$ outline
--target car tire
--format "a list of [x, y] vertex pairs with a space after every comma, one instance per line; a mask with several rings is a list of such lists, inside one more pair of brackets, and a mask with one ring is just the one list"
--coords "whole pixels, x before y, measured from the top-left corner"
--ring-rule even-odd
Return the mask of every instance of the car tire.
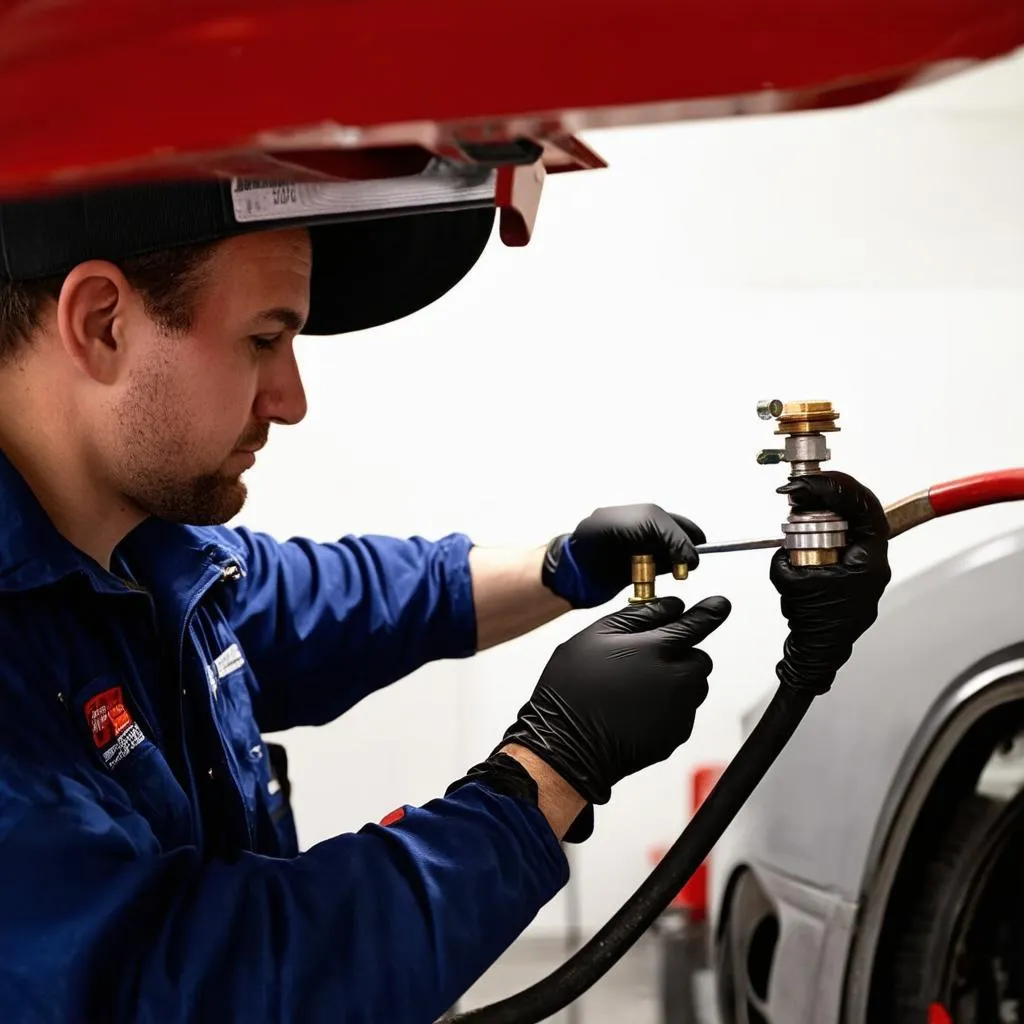
[[887, 940], [879, 950], [888, 963], [879, 964], [876, 1008], [870, 1019], [896, 1024], [927, 1024], [933, 1017], [935, 1003], [947, 1008], [956, 1024], [1019, 1018], [1005, 1018], [994, 984], [979, 984], [975, 990], [965, 983], [972, 971], [984, 970], [985, 943], [996, 942], [994, 933], [1001, 918], [989, 911], [997, 892], [1004, 855], [1020, 850], [1024, 831], [1024, 801], [1019, 796], [1008, 804], [972, 793], [943, 812], [924, 829], [916, 853], [908, 864], [886, 917]]

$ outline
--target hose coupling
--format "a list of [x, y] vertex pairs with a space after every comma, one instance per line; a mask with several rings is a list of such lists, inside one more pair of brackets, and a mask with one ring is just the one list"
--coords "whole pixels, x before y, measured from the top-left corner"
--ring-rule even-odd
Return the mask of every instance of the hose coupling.
[[788, 550], [791, 563], [796, 566], [822, 566], [838, 564], [840, 550], [845, 546], [848, 523], [832, 512], [810, 512], [806, 513], [793, 513], [782, 525], [784, 547]]
[[[776, 435], [785, 436], [784, 449], [763, 449], [756, 460], [761, 464], [768, 465], [784, 462], [790, 464], [790, 478], [821, 473], [821, 464], [831, 458], [826, 435], [841, 430], [837, 423], [839, 416], [829, 401], [808, 401], [784, 403], [776, 400], [758, 402], [758, 416], [763, 419], [774, 418], [777, 422]], [[788, 550], [791, 564], [802, 566], [821, 566], [837, 564], [840, 551], [845, 546], [848, 523], [832, 512], [791, 512], [783, 526], [784, 547]], [[793, 506], [791, 496], [788, 503]]]

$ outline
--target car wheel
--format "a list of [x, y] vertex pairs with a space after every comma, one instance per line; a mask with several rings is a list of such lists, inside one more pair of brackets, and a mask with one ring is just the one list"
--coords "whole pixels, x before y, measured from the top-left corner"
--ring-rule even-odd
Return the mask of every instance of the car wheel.
[[879, 963], [873, 1020], [895, 1024], [926, 1024], [938, 1020], [951, 1020], [956, 1024], [1022, 1024], [1024, 1017], [1024, 797], [1018, 796], [1008, 803], [973, 793], [962, 796], [930, 823], [919, 849], [904, 873], [897, 896], [886, 914], [884, 953], [887, 962]]
[[771, 974], [779, 932], [779, 924], [775, 909], [762, 889], [753, 872], [745, 870], [733, 882], [728, 902], [727, 916], [719, 931], [716, 947], [716, 976], [719, 1011], [723, 1024], [772, 1024], [768, 1011], [768, 1002]]

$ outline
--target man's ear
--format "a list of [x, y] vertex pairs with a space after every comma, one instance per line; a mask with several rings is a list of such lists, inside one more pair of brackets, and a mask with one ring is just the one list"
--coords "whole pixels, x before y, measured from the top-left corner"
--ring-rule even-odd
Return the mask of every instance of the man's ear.
[[125, 321], [129, 308], [137, 298], [120, 269], [108, 261], [94, 260], [78, 265], [67, 275], [59, 296], [57, 310], [57, 325], [65, 351], [80, 370], [98, 383], [112, 384], [124, 370]]

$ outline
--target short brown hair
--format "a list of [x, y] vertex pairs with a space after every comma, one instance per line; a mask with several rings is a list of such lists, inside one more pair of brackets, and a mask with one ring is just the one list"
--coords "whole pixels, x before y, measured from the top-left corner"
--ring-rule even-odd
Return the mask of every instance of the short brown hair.
[[[159, 251], [118, 261], [118, 265], [128, 281], [142, 296], [147, 313], [168, 333], [183, 333], [192, 326], [198, 292], [203, 282], [202, 270], [218, 243], [214, 242]], [[17, 355], [22, 346], [30, 344], [33, 336], [40, 329], [47, 304], [58, 299], [65, 277], [59, 276], [25, 282], [0, 281], [0, 367]]]

